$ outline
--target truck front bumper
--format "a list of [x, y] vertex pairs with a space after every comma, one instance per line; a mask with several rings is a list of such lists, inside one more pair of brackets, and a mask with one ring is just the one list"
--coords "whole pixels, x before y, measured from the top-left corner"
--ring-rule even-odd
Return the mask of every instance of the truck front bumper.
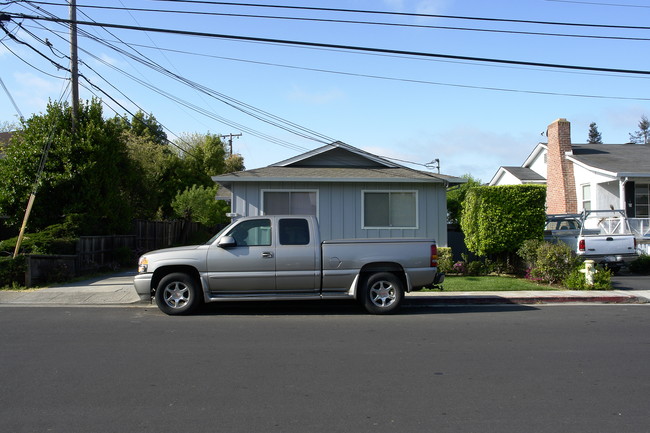
[[151, 282], [152, 280], [153, 274], [149, 273], [144, 273], [138, 274], [134, 277], [134, 285], [135, 289], [141, 300], [150, 301], [152, 296]]

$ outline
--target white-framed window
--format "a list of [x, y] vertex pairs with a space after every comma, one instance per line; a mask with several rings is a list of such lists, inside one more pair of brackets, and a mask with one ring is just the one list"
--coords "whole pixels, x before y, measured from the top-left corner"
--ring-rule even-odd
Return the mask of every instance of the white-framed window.
[[362, 192], [362, 228], [367, 229], [383, 228], [394, 229], [417, 229], [418, 225], [417, 199], [418, 197], [417, 191], [373, 191], [367, 190]]
[[635, 183], [635, 216], [638, 218], [646, 218], [650, 217], [650, 184], [643, 184]]
[[582, 192], [582, 206], [583, 210], [591, 210], [591, 185], [589, 184], [584, 184], [581, 186]]
[[264, 215], [318, 215], [318, 194], [316, 190], [262, 190], [262, 210]]

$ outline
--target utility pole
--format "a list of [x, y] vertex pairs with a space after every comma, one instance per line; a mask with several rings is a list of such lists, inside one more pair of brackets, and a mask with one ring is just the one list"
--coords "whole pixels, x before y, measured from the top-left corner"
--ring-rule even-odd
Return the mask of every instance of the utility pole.
[[69, 10], [70, 24], [70, 57], [71, 83], [72, 127], [72, 131], [74, 132], [76, 128], [77, 118], [79, 106], [79, 95], [78, 72], [77, 34], [76, 9], [76, 0], [69, 0], [70, 4]]
[[230, 139], [228, 141], [229, 150], [228, 148], [228, 156], [232, 156], [233, 154], [233, 148], [232, 144], [233, 140], [233, 137], [241, 137], [242, 135], [241, 133], [237, 134], [235, 134], [229, 133], [231, 134], [224, 135], [220, 135], [220, 138], [226, 138]]

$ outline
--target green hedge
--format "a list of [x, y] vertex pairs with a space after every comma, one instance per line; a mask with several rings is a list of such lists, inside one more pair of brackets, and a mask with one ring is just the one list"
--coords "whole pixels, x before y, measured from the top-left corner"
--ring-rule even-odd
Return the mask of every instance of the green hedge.
[[[37, 233], [28, 233], [24, 235], [20, 250], [20, 254], [60, 254], [64, 255], [71, 254], [75, 254], [76, 250], [77, 237], [74, 234], [66, 225], [58, 224], [49, 227]], [[0, 252], [13, 255], [18, 237], [14, 237], [0, 242]]]
[[468, 191], [463, 206], [463, 212], [461, 220], [461, 227], [465, 237], [465, 242], [468, 249], [479, 256], [484, 256], [501, 253], [515, 253], [526, 239], [542, 239], [545, 220], [546, 216], [545, 211], [546, 187], [542, 185], [509, 185], [507, 186], [485, 186], [474, 188]]

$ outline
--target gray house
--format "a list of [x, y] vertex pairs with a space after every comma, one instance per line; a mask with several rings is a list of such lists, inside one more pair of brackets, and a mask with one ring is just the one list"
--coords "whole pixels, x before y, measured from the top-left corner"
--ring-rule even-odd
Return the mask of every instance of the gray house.
[[463, 183], [465, 179], [411, 169], [366, 152], [341, 142], [336, 142], [292, 158], [263, 168], [216, 176], [212, 178], [220, 187], [220, 199], [230, 200], [232, 217], [286, 214], [312, 214], [318, 217], [323, 239], [420, 237], [436, 239], [440, 246], [447, 246], [446, 190], [448, 186]]

